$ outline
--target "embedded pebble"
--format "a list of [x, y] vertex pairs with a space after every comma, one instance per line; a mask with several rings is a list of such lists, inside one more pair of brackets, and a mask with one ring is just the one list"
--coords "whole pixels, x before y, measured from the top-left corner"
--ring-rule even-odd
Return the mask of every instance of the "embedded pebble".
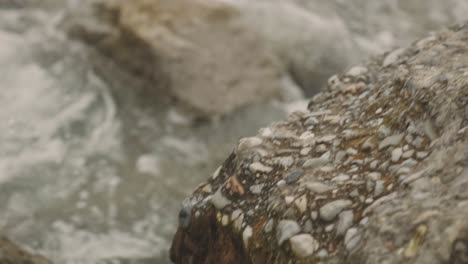
[[299, 233], [301, 229], [297, 222], [292, 220], [282, 220], [278, 222], [276, 237], [277, 237], [278, 245], [282, 245], [284, 241], [288, 240], [289, 239], [293, 236]]
[[240, 230], [242, 227], [244, 216], [243, 212], [239, 209], [237, 209], [233, 211], [231, 215], [231, 220], [233, 221], [233, 225], [236, 230]]
[[246, 137], [248, 138], [244, 138], [240, 139], [239, 144], [237, 149], [238, 151], [242, 151], [258, 146], [262, 144], [262, 139], [257, 137]]
[[222, 166], [219, 166], [215, 171], [213, 174], [212, 178], [215, 179], [217, 178], [221, 170]]
[[289, 168], [294, 162], [294, 158], [290, 156], [286, 157], [283, 157], [275, 159], [275, 163], [279, 164], [280, 165], [285, 168]]
[[369, 166], [371, 170], [372, 168], [373, 170], [377, 168], [378, 166], [379, 165], [377, 160], [375, 160], [371, 162]]
[[266, 233], [270, 233], [273, 230], [274, 226], [274, 221], [275, 220], [271, 219], [265, 224], [264, 228], [264, 232]]
[[229, 216], [227, 215], [223, 215], [222, 217], [222, 221], [221, 221], [223, 226], [227, 226], [229, 223]]
[[285, 180], [287, 184], [289, 184], [293, 183], [297, 181], [304, 175], [304, 171], [302, 170], [297, 170], [295, 171], [294, 171], [287, 176]]
[[426, 158], [429, 154], [428, 152], [418, 152], [417, 151], [416, 156], [418, 159], [422, 159]]
[[301, 196], [294, 201], [295, 206], [296, 206], [299, 211], [299, 212], [304, 213], [306, 211], [307, 207], [307, 194], [306, 196], [305, 194]]
[[320, 218], [325, 221], [330, 221], [334, 219], [340, 212], [352, 205], [352, 201], [348, 200], [336, 200], [323, 205], [320, 209]]
[[362, 145], [362, 149], [365, 150], [371, 150], [375, 148], [376, 146], [376, 145], [373, 138], [371, 137], [369, 137]]
[[344, 151], [340, 151], [336, 153], [335, 158], [335, 164], [338, 164], [342, 162], [343, 160], [347, 155], [348, 154]]
[[315, 239], [309, 234], [300, 234], [294, 236], [290, 238], [290, 241], [291, 249], [297, 257], [302, 258], [308, 257], [309, 256], [313, 254], [319, 247], [319, 242]]
[[384, 181], [380, 180], [377, 180], [375, 184], [374, 197], [380, 196], [383, 193], [384, 189]]
[[327, 192], [332, 190], [333, 188], [321, 182], [317, 182], [316, 181], [312, 182], [306, 182], [305, 184], [306, 188], [310, 190], [312, 192], [319, 194]]
[[349, 71], [345, 74], [348, 76], [356, 77], [364, 74], [367, 73], [368, 69], [366, 67], [360, 66], [355, 66], [348, 70]]
[[316, 211], [312, 211], [311, 214], [311, 218], [314, 220], [316, 220], [318, 216], [318, 212]]
[[316, 139], [317, 142], [320, 143], [328, 143], [332, 141], [336, 138], [336, 135], [326, 135]]
[[354, 219], [354, 214], [352, 210], [346, 210], [348, 211], [344, 211], [339, 214], [339, 218], [337, 226], [337, 234], [342, 235], [344, 235], [347, 230], [353, 225]]
[[376, 181], [380, 179], [381, 177], [381, 173], [377, 172], [370, 172], [369, 174], [368, 172], [368, 177], [373, 180]]
[[331, 225], [327, 225], [325, 228], [325, 231], [329, 233], [329, 232], [333, 231], [334, 227], [334, 224], [329, 224]]
[[412, 141], [412, 145], [417, 148], [421, 148], [422, 146], [422, 144], [424, 140], [422, 137], [418, 136], [417, 138]]
[[260, 194], [265, 185], [266, 184], [256, 184], [258, 185], [254, 185], [250, 186], [249, 190], [254, 194]]
[[391, 154], [391, 159], [394, 163], [395, 162], [399, 161], [403, 153], [402, 149], [401, 148], [397, 148], [393, 150]]
[[319, 145], [314, 149], [316, 153], [320, 154], [325, 153], [328, 149], [326, 145], [325, 144], [321, 144]]
[[379, 145], [379, 150], [381, 150], [390, 146], [395, 146], [399, 144], [403, 138], [404, 136], [404, 134], [399, 134], [391, 136], [385, 138]]
[[255, 163], [251, 163], [249, 167], [251, 171], [256, 172], [263, 172], [267, 173], [272, 171], [272, 168], [264, 165], [262, 163], [258, 162], [253, 162]]
[[400, 167], [403, 168], [411, 168], [418, 164], [418, 161], [417, 161], [413, 159], [410, 159], [406, 160], [400, 164]]
[[224, 208], [226, 206], [232, 203], [231, 202], [231, 201], [225, 197], [224, 197], [222, 193], [221, 186], [215, 193], [212, 197], [210, 201], [214, 205], [216, 209], [220, 210]]
[[301, 148], [300, 155], [305, 156], [309, 154], [312, 149], [311, 147], [307, 147], [302, 149]]
[[353, 148], [349, 148], [346, 150], [347, 154], [351, 155], [355, 155], [359, 152], [355, 149]]
[[287, 205], [291, 204], [294, 200], [294, 197], [290, 195], [288, 197], [287, 195], [284, 199], [286, 204]]
[[316, 256], [320, 258], [324, 258], [328, 257], [328, 251], [324, 249], [322, 249], [318, 251], [316, 255]]
[[337, 176], [331, 179], [333, 180], [330, 181], [335, 182], [344, 182], [349, 180], [350, 178], [350, 176], [345, 174], [341, 174]]
[[243, 239], [244, 247], [247, 248], [248, 248], [249, 242], [249, 240], [252, 236], [253, 232], [251, 227], [249, 226], [247, 226], [244, 231], [242, 237], [243, 235]]
[[405, 51], [405, 49], [401, 48], [397, 49], [396, 49], [389, 53], [384, 59], [382, 65], [384, 67], [390, 66], [390, 65], [395, 63], [398, 59]]
[[408, 158], [412, 157], [415, 151], [411, 149], [412, 150], [408, 150], [404, 152], [402, 156], [404, 159], [408, 159]]
[[315, 168], [323, 166], [329, 163], [329, 160], [327, 159], [317, 158], [313, 158], [305, 161], [302, 166], [304, 168]]
[[349, 251], [351, 251], [356, 248], [361, 240], [362, 236], [359, 232], [357, 228], [350, 228], [346, 233], [344, 241], [346, 249]]
[[311, 220], [309, 218], [305, 223], [303, 229], [304, 232], [309, 232], [310, 234], [313, 230], [313, 224]]

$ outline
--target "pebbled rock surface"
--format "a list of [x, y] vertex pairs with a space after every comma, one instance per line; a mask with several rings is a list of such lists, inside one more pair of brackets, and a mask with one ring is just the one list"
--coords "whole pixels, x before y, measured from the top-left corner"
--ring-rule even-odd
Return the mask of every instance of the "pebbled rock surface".
[[307, 111], [295, 112], [286, 120], [261, 129], [255, 137], [243, 140], [211, 178], [201, 185], [183, 203], [181, 225], [175, 234], [171, 250], [171, 258], [174, 263], [414, 263], [466, 263], [467, 256], [468, 174], [468, 24], [453, 27], [415, 42], [397, 53], [387, 53], [330, 78], [327, 89], [313, 97]]
[[38, 255], [34, 255], [24, 250], [17, 245], [6, 238], [0, 236], [0, 263], [5, 264], [21, 264], [52, 264], [48, 260]]

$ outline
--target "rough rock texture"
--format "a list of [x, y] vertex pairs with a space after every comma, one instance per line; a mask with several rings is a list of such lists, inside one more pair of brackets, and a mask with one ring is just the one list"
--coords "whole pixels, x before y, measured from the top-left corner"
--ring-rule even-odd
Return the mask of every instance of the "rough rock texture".
[[397, 54], [390, 52], [329, 79], [328, 88], [311, 100], [307, 111], [294, 113], [285, 121], [260, 130], [258, 135], [242, 142], [207, 182], [199, 186], [192, 195], [184, 201], [180, 216], [181, 224], [174, 238], [171, 250], [171, 260], [176, 263], [430, 263], [467, 263], [468, 245], [468, 191], [468, 24], [454, 27], [418, 41]]
[[21, 264], [25, 263], [30, 264], [52, 264], [48, 260], [38, 255], [33, 255], [22, 249], [18, 246], [6, 238], [0, 238], [0, 264]]

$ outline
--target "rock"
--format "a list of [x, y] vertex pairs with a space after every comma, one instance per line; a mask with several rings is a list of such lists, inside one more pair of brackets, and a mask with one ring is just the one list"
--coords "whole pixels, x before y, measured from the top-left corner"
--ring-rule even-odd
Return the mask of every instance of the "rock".
[[300, 170], [298, 170], [291, 172], [285, 179], [287, 184], [289, 184], [293, 183], [297, 181], [304, 175], [304, 171]]
[[26, 251], [8, 239], [3, 236], [0, 240], [0, 263], [11, 264], [19, 263], [40, 264], [50, 264], [52, 263], [43, 257], [38, 255], [34, 255]]
[[[217, 251], [201, 250], [205, 248], [223, 248], [232, 241], [242, 241], [244, 230], [232, 229], [227, 236], [217, 228], [221, 225], [215, 220], [218, 211], [245, 210], [244, 225], [251, 226], [255, 243], [249, 243], [249, 248], [231, 251], [238, 263], [289, 263], [317, 261], [340, 264], [351, 263], [398, 263], [402, 261], [418, 264], [450, 263], [450, 259], [463, 259], [465, 238], [456, 239], [466, 227], [468, 207], [463, 190], [468, 162], [467, 137], [458, 131], [464, 127], [468, 102], [465, 69], [468, 62], [467, 44], [468, 24], [439, 32], [420, 49], [417, 42], [406, 48], [404, 60], [398, 60], [398, 67], [382, 67], [383, 56], [373, 59], [363, 65], [368, 71], [357, 77], [338, 74], [328, 88], [312, 99], [307, 112], [293, 114], [285, 121], [274, 123], [258, 133], [269, 131], [259, 147], [265, 147], [267, 153], [261, 159], [261, 164], [273, 164], [278, 157], [290, 157], [295, 159], [295, 167], [271, 166], [271, 171], [253, 176], [249, 166], [254, 158], [250, 153], [236, 153], [223, 163], [223, 172], [215, 179], [210, 178], [207, 183], [217, 191], [234, 173], [246, 188], [260, 184], [266, 184], [259, 195], [229, 196], [232, 204], [220, 210], [208, 203], [198, 202], [200, 217], [191, 220], [193, 225], [207, 226], [204, 231], [179, 229], [179, 235], [174, 240], [172, 254], [176, 263], [201, 262], [219, 256]], [[312, 236], [320, 246], [310, 255], [302, 248], [292, 250], [292, 238], [302, 234]], [[352, 93], [343, 93], [333, 87], [338, 83], [342, 85], [354, 84], [366, 81], [365, 87]], [[300, 156], [305, 143], [298, 137], [313, 134], [315, 142], [308, 156]], [[286, 184], [286, 178], [297, 170], [299, 165], [304, 174], [291, 184]], [[211, 195], [198, 189], [191, 195], [196, 201], [202, 201]], [[375, 146], [364, 149], [362, 144], [371, 138], [375, 141]], [[329, 122], [327, 116], [340, 116], [340, 123]], [[312, 116], [318, 120], [312, 125], [303, 124]], [[437, 81], [442, 72], [448, 80]], [[421, 215], [429, 209], [437, 213]], [[429, 132], [427, 122], [429, 117], [431, 121]], [[206, 252], [198, 254], [186, 252]], [[307, 243], [298, 243], [297, 247]]]
[[348, 76], [356, 77], [364, 74], [367, 73], [368, 69], [362, 66], [355, 66], [348, 70], [349, 71], [345, 74]]
[[381, 150], [390, 146], [395, 146], [399, 144], [403, 138], [404, 136], [404, 134], [399, 134], [391, 136], [390, 136], [384, 139], [379, 145], [379, 150]]
[[242, 151], [258, 146], [262, 143], [262, 139], [258, 137], [250, 137], [248, 138], [244, 138], [239, 141], [239, 144], [237, 148], [238, 151]]
[[291, 237], [290, 240], [291, 249], [294, 253], [294, 254], [300, 258], [304, 258], [310, 256], [319, 248], [319, 244], [311, 235], [307, 234], [302, 234]]
[[288, 240], [289, 239], [293, 236], [297, 234], [301, 231], [301, 229], [297, 222], [290, 220], [280, 220], [276, 229], [277, 231], [276, 235], [278, 243], [278, 245], [282, 245], [284, 241]]
[[349, 228], [353, 225], [354, 219], [354, 214], [352, 210], [347, 210], [349, 211], [344, 211], [339, 214], [339, 218], [337, 226], [337, 234], [340, 235], [344, 235], [348, 229]]
[[251, 171], [256, 172], [262, 172], [267, 173], [272, 171], [272, 168], [268, 166], [266, 166], [259, 162], [255, 162], [251, 164], [250, 165], [249, 167]]
[[218, 209], [221, 209], [230, 204], [231, 204], [231, 201], [225, 197], [222, 193], [222, 191], [220, 187], [215, 193], [211, 199], [211, 203]]
[[404, 55], [405, 49], [401, 48], [398, 49], [396, 49], [388, 54], [384, 59], [382, 63], [382, 66], [385, 67], [389, 66], [395, 63], [399, 58], [403, 53]]
[[331, 221], [342, 211], [352, 205], [352, 201], [348, 200], [337, 200], [330, 202], [322, 206], [319, 211], [320, 213], [320, 218], [325, 221]]
[[252, 228], [249, 226], [247, 226], [244, 230], [243, 235], [243, 239], [244, 247], [247, 248], [248, 248], [250, 238], [252, 237]]

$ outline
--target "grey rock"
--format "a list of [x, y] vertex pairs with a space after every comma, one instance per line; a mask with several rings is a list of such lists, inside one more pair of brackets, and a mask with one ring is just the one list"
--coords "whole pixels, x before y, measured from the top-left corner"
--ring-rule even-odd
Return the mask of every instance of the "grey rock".
[[264, 231], [265, 233], [269, 233], [273, 230], [274, 226], [274, 221], [273, 219], [269, 219], [267, 223], [266, 223], [264, 227]]
[[352, 205], [352, 201], [348, 200], [336, 200], [331, 202], [330, 202], [322, 206], [319, 211], [320, 213], [320, 218], [325, 221], [330, 221], [334, 219], [340, 212]]
[[305, 161], [302, 166], [304, 168], [308, 168], [312, 169], [313, 168], [317, 168], [325, 165], [329, 163], [329, 160], [327, 159], [317, 158], [313, 158]]
[[220, 210], [227, 206], [227, 205], [231, 204], [231, 201], [225, 197], [222, 193], [222, 188], [219, 188], [215, 193], [211, 199], [211, 203], [215, 206], [216, 209]]
[[263, 164], [259, 162], [253, 162], [255, 163], [251, 163], [249, 167], [251, 171], [256, 172], [263, 172], [267, 173], [272, 171], [272, 168]]
[[276, 235], [278, 245], [282, 245], [284, 241], [288, 240], [289, 239], [293, 236], [297, 234], [301, 231], [301, 229], [299, 225], [296, 221], [290, 220], [282, 220], [278, 223]]
[[400, 143], [404, 136], [404, 134], [396, 134], [398, 135], [393, 135], [385, 138], [379, 145], [379, 150], [381, 150], [390, 146], [395, 146], [399, 144]]
[[266, 184], [256, 184], [258, 185], [254, 185], [250, 186], [249, 190], [254, 194], [260, 194], [265, 185]]
[[240, 139], [239, 144], [237, 150], [239, 151], [243, 151], [261, 145], [263, 140], [261, 138], [257, 137], [246, 137], [248, 138], [244, 138]]
[[290, 240], [291, 250], [292, 250], [294, 254], [300, 258], [304, 258], [312, 255], [319, 247], [319, 242], [315, 239], [309, 234], [301, 234], [291, 237]]
[[292, 172], [291, 172], [286, 178], [285, 180], [287, 184], [289, 184], [293, 183], [297, 181], [304, 175], [304, 171], [302, 170], [297, 170]]
[[422, 151], [421, 152], [417, 152], [416, 154], [416, 158], [421, 159], [422, 159], [426, 158], [429, 154], [428, 152]]
[[407, 159], [412, 157], [413, 156], [415, 151], [412, 149], [405, 151], [402, 156], [403, 159]]
[[384, 189], [384, 181], [380, 180], [378, 180], [377, 182], [376, 180], [374, 192], [374, 197], [378, 197], [379, 196], [383, 193]]
[[391, 52], [385, 57], [383, 61], [382, 66], [385, 67], [389, 66], [395, 63], [398, 59], [405, 51], [405, 49], [401, 48], [397, 49], [396, 49]]
[[327, 192], [332, 190], [334, 188], [330, 186], [321, 182], [313, 181], [311, 182], [306, 182], [305, 184], [306, 188], [310, 190], [311, 192], [319, 194]]
[[349, 251], [353, 251], [359, 244], [361, 242], [362, 236], [357, 228], [351, 228], [346, 232], [344, 241], [346, 249]]
[[360, 66], [354, 66], [346, 72], [346, 75], [349, 76], [356, 77], [364, 74], [368, 72], [368, 69], [366, 67]]
[[349, 228], [353, 225], [354, 221], [354, 214], [352, 210], [348, 210], [340, 213], [339, 215], [337, 227], [337, 234], [342, 235], [344, 235]]
[[394, 163], [395, 162], [399, 161], [403, 153], [402, 148], [396, 148], [392, 151], [391, 155], [391, 159]]

